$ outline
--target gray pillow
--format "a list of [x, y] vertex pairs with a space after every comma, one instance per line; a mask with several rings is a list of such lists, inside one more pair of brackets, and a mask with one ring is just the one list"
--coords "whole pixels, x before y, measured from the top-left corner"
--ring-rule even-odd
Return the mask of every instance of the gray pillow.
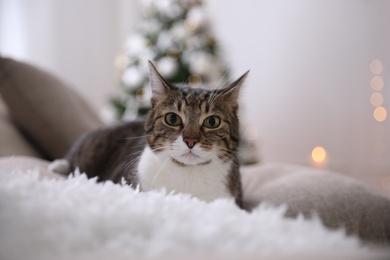
[[21, 133], [16, 127], [11, 120], [1, 98], [0, 99], [0, 157], [6, 156], [21, 155], [27, 156], [36, 157], [40, 158], [42, 156], [29, 142]]
[[390, 246], [390, 199], [380, 195], [362, 182], [347, 176], [326, 171], [302, 167], [296, 165], [271, 163], [258, 166], [242, 168], [242, 179], [245, 209], [251, 210], [260, 203], [264, 202], [276, 205], [286, 204], [288, 208], [286, 215], [290, 217], [295, 217], [300, 214], [307, 218], [317, 214], [325, 225], [331, 229], [345, 227], [347, 234], [359, 236], [362, 240], [370, 243]]
[[34, 143], [51, 159], [63, 157], [66, 152], [74, 141], [83, 133], [103, 125], [96, 114], [82, 98], [78, 95], [65, 83], [49, 73], [32, 65], [6, 58], [0, 58], [0, 93], [9, 110], [11, 117], [24, 133], [31, 138]]

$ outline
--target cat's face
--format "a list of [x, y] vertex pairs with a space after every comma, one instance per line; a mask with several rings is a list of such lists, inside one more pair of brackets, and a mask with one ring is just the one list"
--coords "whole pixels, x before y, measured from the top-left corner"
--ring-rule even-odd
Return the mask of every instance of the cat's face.
[[152, 107], [148, 115], [145, 126], [148, 144], [154, 152], [164, 160], [171, 160], [181, 166], [198, 165], [205, 165], [210, 163], [214, 160], [232, 161], [235, 156], [235, 152], [238, 146], [239, 136], [239, 124], [237, 114], [238, 104], [237, 100], [239, 90], [247, 74], [245, 74], [230, 86], [226, 88], [212, 91], [199, 88], [195, 89], [188, 87], [177, 87], [165, 81], [159, 74], [153, 65], [150, 63], [151, 82], [153, 95], [152, 96]]

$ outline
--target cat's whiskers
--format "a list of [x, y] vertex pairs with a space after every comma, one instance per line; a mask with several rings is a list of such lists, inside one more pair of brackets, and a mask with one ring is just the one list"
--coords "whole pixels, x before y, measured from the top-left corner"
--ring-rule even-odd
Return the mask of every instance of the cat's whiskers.
[[[136, 149], [141, 148], [140, 150], [141, 150], [141, 153], [143, 149], [142, 148], [146, 147], [144, 146], [146, 145], [138, 145], [136, 146], [132, 146], [132, 148], [138, 148]], [[124, 158], [130, 157], [133, 155], [131, 154], [127, 154], [129, 155], [125, 155]]]
[[222, 89], [222, 87], [221, 87], [219, 88], [214, 89], [212, 93], [209, 98], [209, 101], [207, 102], [212, 103], [222, 95], [223, 95], [223, 92], [218, 90]]
[[[133, 145], [132, 148], [144, 148], [145, 146], [145, 144], [141, 144], [137, 145]], [[125, 158], [128, 157], [129, 157], [133, 154], [128, 154], [130, 155], [126, 155]]]
[[128, 137], [121, 139], [123, 140], [127, 140], [140, 139], [144, 138], [148, 135], [140, 135], [142, 136]]
[[[122, 173], [124, 173], [133, 165], [138, 162], [142, 155], [143, 151], [142, 149], [140, 150], [135, 152], [127, 155], [123, 156], [124, 158], [133, 157], [134, 157], [133, 159], [128, 162], [123, 166]], [[141, 138], [145, 136], [146, 136], [145, 134], [144, 136], [140, 136], [131, 138], [124, 138], [120, 140]], [[132, 147], [134, 148], [143, 148], [144, 146], [144, 144], [139, 144], [141, 145], [136, 145]], [[112, 143], [114, 143], [113, 141]]]
[[[125, 173], [131, 167], [135, 164], [139, 164], [138, 163], [142, 155], [143, 151], [144, 150], [140, 150], [131, 154], [126, 155], [125, 158], [130, 157], [136, 156], [131, 161], [127, 162], [125, 166], [124, 165], [123, 173]], [[163, 146], [160, 146], [153, 149], [150, 149], [154, 152], [170, 147], [167, 145]], [[138, 147], [143, 147], [144, 145], [140, 146]]]
[[[226, 78], [226, 74], [229, 73], [227, 72], [231, 70], [229, 69], [227, 69], [222, 76], [217, 84], [215, 89], [220, 89], [229, 81], [231, 77], [228, 77]], [[225, 81], [222, 81], [225, 77], [226, 79]]]
[[232, 149], [221, 147], [217, 148], [221, 151], [225, 152], [229, 154], [230, 154], [234, 151]]
[[152, 187], [153, 186], [157, 179], [160, 174], [163, 170], [168, 161], [170, 161], [170, 159], [171, 159], [169, 155], [165, 155], [166, 159], [165, 158], [163, 162], [160, 166], [156, 173], [154, 173], [154, 176], [151, 183], [152, 183]]
[[212, 90], [211, 95], [209, 97], [207, 102], [210, 104], [214, 102], [216, 98], [215, 99], [215, 95], [218, 95], [216, 94], [218, 89], [217, 87], [216, 89]]
[[222, 160], [229, 163], [233, 164], [235, 166], [239, 166], [239, 164], [234, 160], [235, 158], [235, 156], [231, 154], [223, 152], [224, 151], [217, 151], [217, 156]]
[[188, 77], [180, 84], [183, 86], [187, 86], [188, 85], [189, 77]]
[[163, 145], [159, 146], [150, 150], [153, 152], [157, 152], [161, 151], [165, 149], [167, 149], [171, 147], [171, 145]]
[[230, 77], [226, 77], [226, 78], [223, 82], [223, 80], [228, 72], [228, 70], [226, 70], [217, 84], [217, 85], [213, 90], [213, 91], [208, 100], [209, 103], [213, 103], [222, 93], [218, 93], [218, 90], [223, 89], [226, 84], [232, 78]]
[[126, 163], [124, 167], [123, 168], [123, 173], [124, 173], [132, 166], [139, 161], [143, 152], [142, 150], [135, 152], [124, 157], [127, 157], [125, 158], [132, 156], [136, 156], [133, 159]]
[[[186, 181], [183, 185], [184, 187], [188, 187], [190, 190], [191, 188], [195, 178], [195, 175], [193, 174], [189, 174], [187, 179], [186, 180]], [[187, 186], [186, 185], [187, 183]]]
[[[237, 140], [233, 137], [229, 139], [230, 134], [238, 133], [238, 116], [236, 110], [240, 87], [244, 81], [246, 74], [228, 86], [224, 87], [230, 80], [228, 67], [213, 88], [215, 89], [192, 88], [188, 87], [182, 88], [168, 82], [159, 74], [154, 66], [150, 62], [150, 77], [152, 96], [152, 106], [144, 122], [139, 121], [122, 124], [94, 132], [87, 138], [80, 141], [69, 157], [74, 165], [84, 168], [86, 172], [99, 172], [99, 181], [110, 180], [117, 182], [124, 180], [135, 187], [140, 187], [145, 191], [166, 187], [167, 191], [173, 191], [187, 193], [203, 200], [208, 201], [223, 197], [235, 197], [237, 204], [241, 206], [241, 195], [240, 176], [236, 149]], [[211, 131], [201, 131], [210, 123], [210, 129], [214, 121], [204, 121], [210, 114], [219, 115], [224, 123], [220, 129], [216, 127]], [[183, 85], [188, 85], [190, 78], [185, 78]], [[172, 112], [175, 116], [166, 116]]]

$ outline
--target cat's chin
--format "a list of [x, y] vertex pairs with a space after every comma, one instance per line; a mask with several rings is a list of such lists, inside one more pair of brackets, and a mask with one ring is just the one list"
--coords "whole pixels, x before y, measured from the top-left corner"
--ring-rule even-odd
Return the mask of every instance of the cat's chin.
[[208, 151], [203, 150], [197, 145], [191, 149], [187, 147], [187, 146], [183, 141], [181, 137], [178, 137], [172, 144], [173, 149], [167, 152], [169, 156], [173, 162], [181, 166], [189, 166], [206, 165], [212, 162], [212, 154]]
[[186, 166], [205, 165], [211, 163], [211, 160], [209, 159], [202, 158], [198, 155], [190, 151], [178, 157], [171, 157], [172, 161], [182, 166]]

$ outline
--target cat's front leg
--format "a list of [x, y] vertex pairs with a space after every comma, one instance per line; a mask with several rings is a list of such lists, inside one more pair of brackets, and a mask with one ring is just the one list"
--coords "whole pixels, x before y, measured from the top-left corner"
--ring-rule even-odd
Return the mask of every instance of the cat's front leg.
[[48, 165], [48, 170], [51, 172], [59, 173], [64, 175], [68, 175], [71, 171], [71, 169], [69, 161], [65, 159], [56, 159]]

